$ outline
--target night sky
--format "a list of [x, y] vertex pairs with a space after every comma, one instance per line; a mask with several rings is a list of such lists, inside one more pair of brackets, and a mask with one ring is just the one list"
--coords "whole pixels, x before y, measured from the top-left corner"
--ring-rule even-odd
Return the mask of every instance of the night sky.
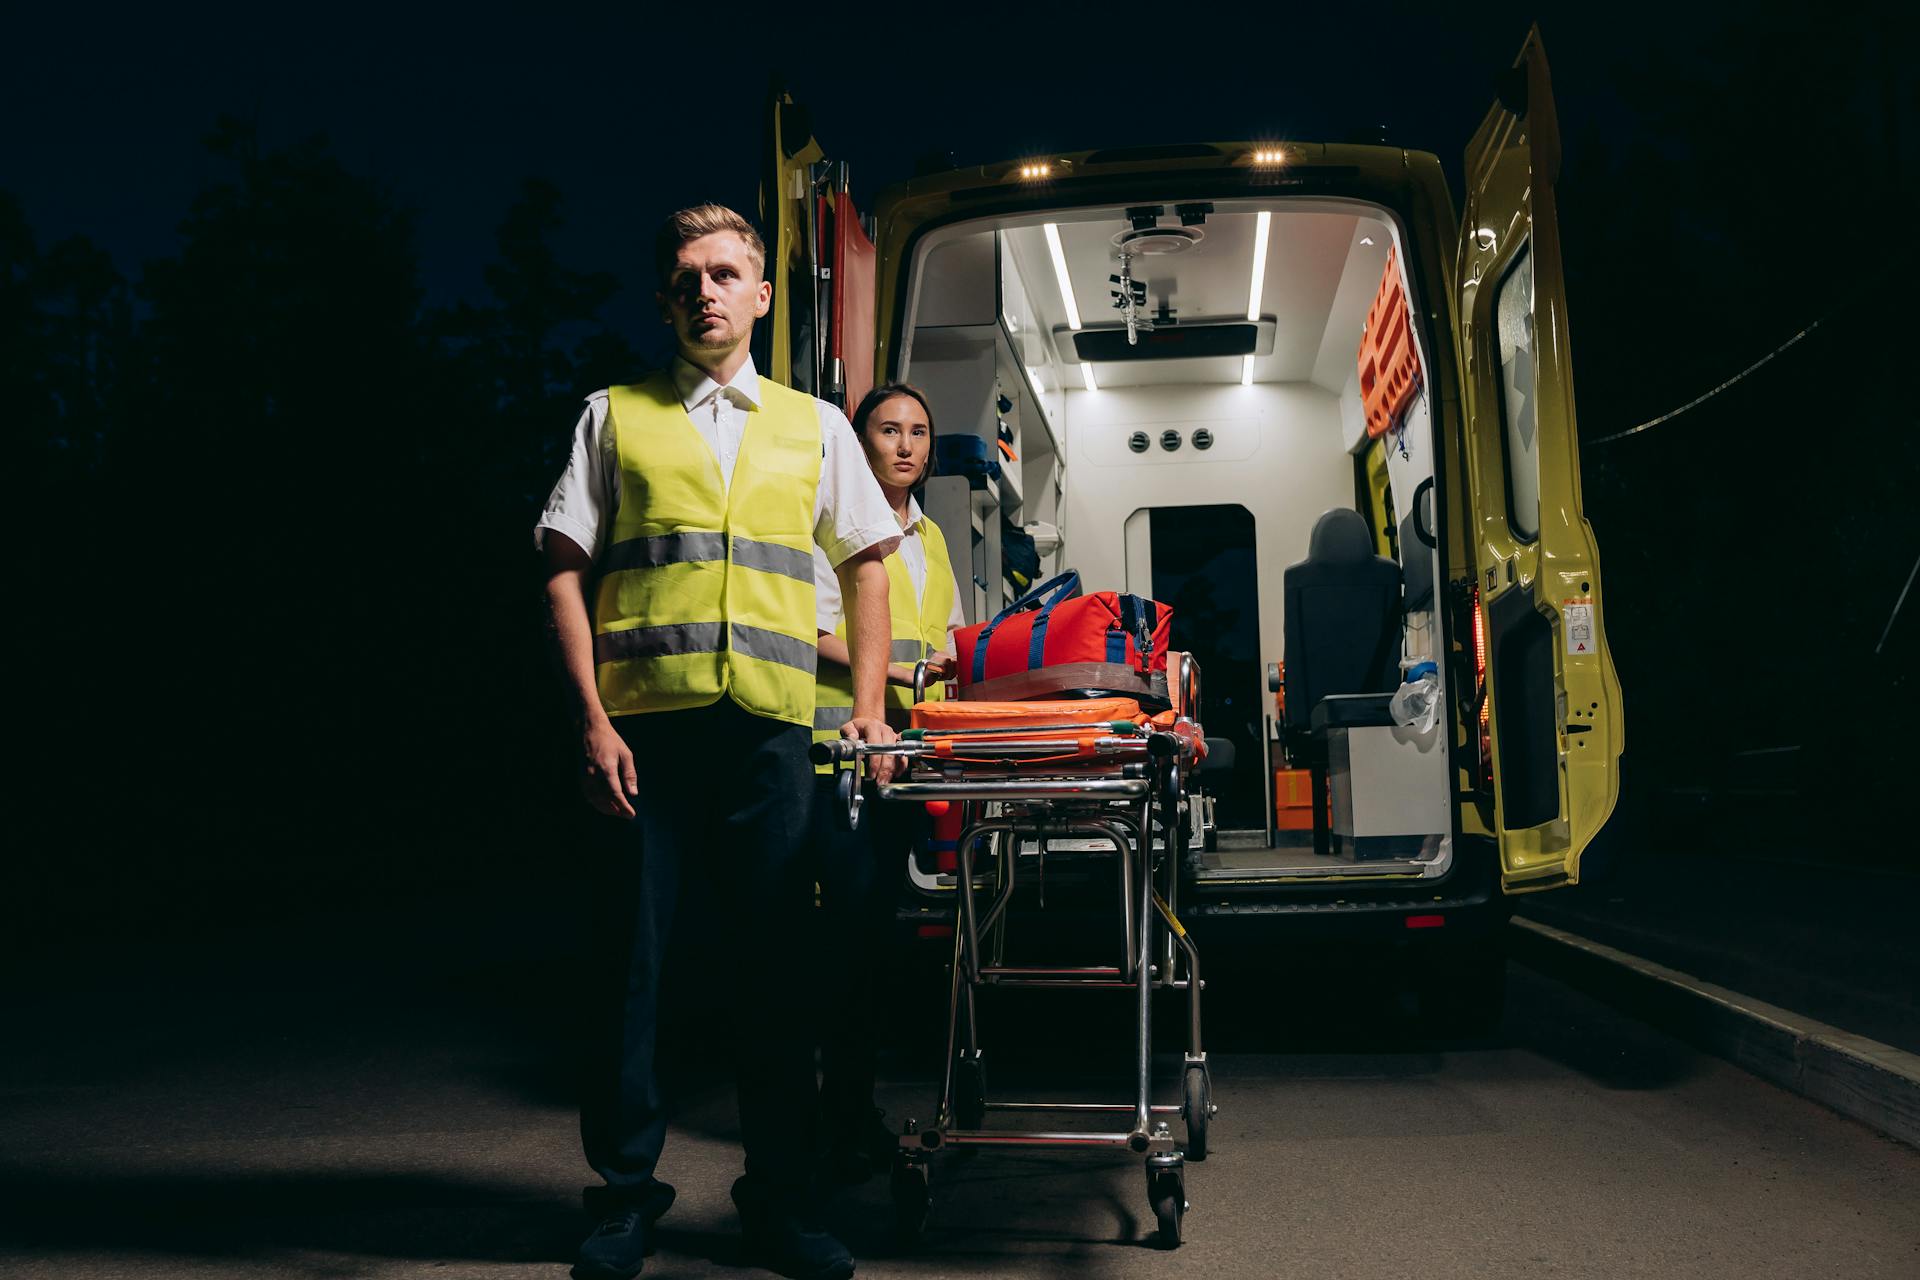
[[[737, 7], [715, 33], [670, 34], [641, 7], [594, 12], [563, 6], [517, 6], [456, 22], [390, 9], [317, 7], [278, 14], [236, 5], [217, 17], [152, 11], [17, 14], [3, 97], [4, 176], [43, 242], [79, 231], [112, 251], [124, 274], [178, 247], [174, 229], [195, 191], [218, 171], [199, 141], [222, 112], [254, 121], [264, 147], [323, 133], [349, 169], [381, 181], [401, 207], [414, 210], [429, 302], [475, 295], [497, 223], [523, 176], [553, 180], [567, 200], [561, 255], [575, 266], [618, 271], [629, 285], [609, 313], [625, 329], [652, 336], [643, 242], [663, 212], [706, 196], [751, 209], [755, 196], [766, 84], [777, 73], [809, 109], [829, 154], [851, 162], [856, 197], [866, 202], [929, 152], [950, 151], [962, 164], [1116, 144], [1271, 137], [1334, 141], [1383, 124], [1394, 141], [1440, 154], [1457, 180], [1459, 152], [1489, 104], [1492, 75], [1511, 61], [1531, 20], [1542, 21], [1569, 142], [1592, 137], [1619, 151], [1701, 145], [1676, 94], [1676, 73], [1712, 81], [1755, 46], [1870, 59], [1868, 17], [1811, 30], [1802, 19], [1645, 9], [1477, 5], [1471, 22], [1447, 6], [1390, 5], [1325, 17], [1306, 6], [1271, 7], [1081, 6], [974, 6], [933, 27], [904, 7], [838, 42], [761, 9]], [[1825, 89], [1810, 109], [1843, 118], [1850, 106]], [[1763, 138], [1736, 141], [1769, 162]]]

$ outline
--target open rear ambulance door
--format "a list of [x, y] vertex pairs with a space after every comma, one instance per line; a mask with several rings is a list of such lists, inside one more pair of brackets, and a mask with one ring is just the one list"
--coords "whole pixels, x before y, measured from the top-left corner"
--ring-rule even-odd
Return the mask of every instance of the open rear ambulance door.
[[804, 111], [785, 92], [775, 89], [768, 106], [769, 166], [761, 182], [760, 213], [767, 240], [767, 276], [773, 285], [771, 312], [764, 323], [765, 339], [756, 333], [756, 353], [765, 355], [760, 367], [777, 382], [834, 402], [850, 412], [873, 383], [875, 348], [875, 283], [877, 254], [848, 192], [846, 165], [828, 163]]
[[1623, 731], [1620, 689], [1602, 631], [1604, 608], [1595, 538], [1583, 514], [1565, 295], [1554, 200], [1560, 149], [1547, 65], [1536, 26], [1500, 87], [1499, 99], [1466, 149], [1466, 200], [1459, 249], [1455, 319], [1462, 368], [1470, 560], [1476, 575], [1465, 600], [1481, 679], [1477, 713], [1483, 782], [1491, 782], [1493, 823], [1508, 893], [1576, 882], [1581, 854], [1617, 802]]

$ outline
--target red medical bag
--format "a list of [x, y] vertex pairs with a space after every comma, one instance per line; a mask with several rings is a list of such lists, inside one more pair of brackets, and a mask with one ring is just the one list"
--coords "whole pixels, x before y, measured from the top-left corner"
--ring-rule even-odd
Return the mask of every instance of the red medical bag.
[[1041, 584], [990, 621], [955, 631], [958, 683], [964, 687], [1003, 676], [1066, 664], [1095, 663], [1123, 664], [1140, 673], [1166, 670], [1172, 612], [1165, 605], [1142, 597], [1107, 591], [1081, 596], [1078, 572], [1070, 571]]

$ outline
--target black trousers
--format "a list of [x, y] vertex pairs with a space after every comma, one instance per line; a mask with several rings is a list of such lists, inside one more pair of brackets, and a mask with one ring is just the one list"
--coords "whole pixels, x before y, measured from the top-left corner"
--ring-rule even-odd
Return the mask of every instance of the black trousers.
[[[731, 1045], [666, 1046], [711, 1061], [732, 1049], [747, 1173], [773, 1195], [806, 1193], [817, 1137], [816, 1096], [805, 949], [815, 880], [806, 842], [814, 776], [805, 756], [810, 730], [752, 715], [725, 698], [703, 709], [618, 717], [613, 723], [634, 753], [640, 789], [633, 821], [606, 820], [607, 843], [592, 892], [597, 961], [581, 1123], [585, 1155], [615, 1197], [640, 1197], [653, 1180], [665, 1140], [666, 1112], [660, 1081], [664, 996], [691, 981], [682, 960], [701, 957], [700, 989], [718, 1003]], [[689, 930], [716, 944], [691, 949], [675, 943]]]
[[858, 832], [843, 831], [836, 812], [845, 809], [834, 794], [832, 776], [817, 776], [812, 826], [820, 900], [817, 947], [822, 981], [819, 1020], [822, 1117], [830, 1131], [857, 1135], [873, 1107], [879, 1022], [878, 995], [894, 960], [895, 916], [911, 844], [926, 820], [921, 804], [881, 802], [869, 787]]

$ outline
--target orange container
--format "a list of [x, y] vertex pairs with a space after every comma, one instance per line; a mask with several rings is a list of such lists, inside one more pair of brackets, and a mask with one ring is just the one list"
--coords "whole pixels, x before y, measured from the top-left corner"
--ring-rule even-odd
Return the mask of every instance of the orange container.
[[1370, 307], [1358, 353], [1359, 384], [1369, 438], [1378, 438], [1392, 429], [1421, 387], [1421, 372], [1413, 342], [1408, 303], [1398, 266], [1397, 251], [1390, 251], [1374, 301]]
[[957, 870], [957, 841], [962, 829], [962, 811], [958, 804], [942, 801], [926, 803], [931, 822], [928, 848], [937, 873], [954, 874]]
[[1281, 769], [1274, 772], [1274, 791], [1276, 811], [1276, 828], [1289, 831], [1313, 830], [1311, 772], [1306, 769]]

